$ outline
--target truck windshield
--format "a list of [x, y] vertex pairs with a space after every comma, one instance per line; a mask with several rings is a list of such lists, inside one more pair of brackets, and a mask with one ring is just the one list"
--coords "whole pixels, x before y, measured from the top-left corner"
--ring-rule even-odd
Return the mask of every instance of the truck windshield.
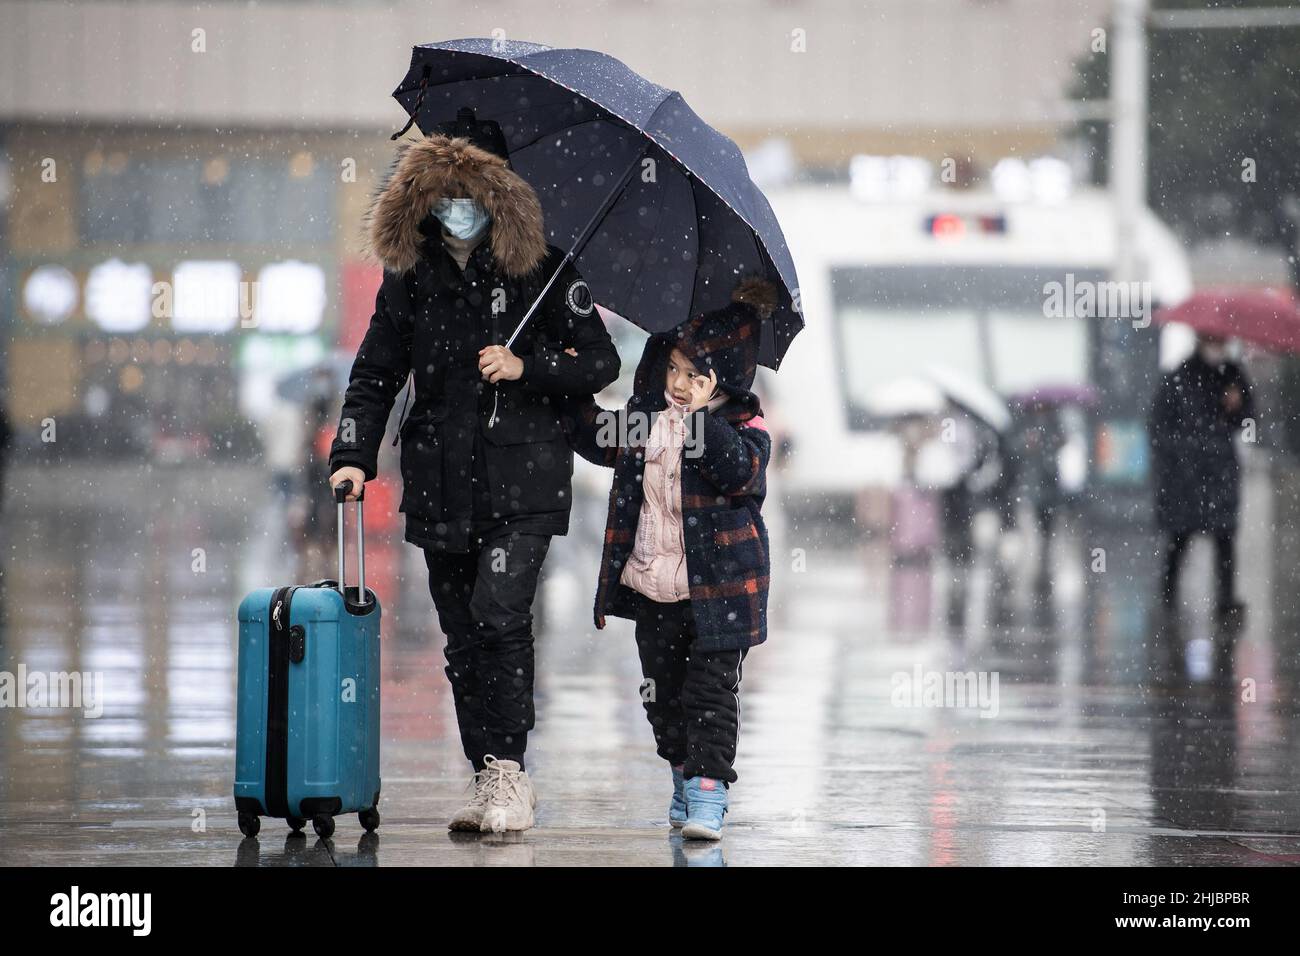
[[[851, 419], [860, 427], [871, 427], [871, 393], [895, 381], [918, 378], [928, 365], [939, 365], [1009, 396], [1043, 386], [1083, 386], [1090, 377], [1090, 319], [1044, 315], [1045, 283], [1062, 281], [1067, 269], [984, 266], [923, 266], [842, 267], [832, 270], [836, 332], [841, 380]], [[1074, 269], [1075, 281], [1100, 278], [1100, 274]]]

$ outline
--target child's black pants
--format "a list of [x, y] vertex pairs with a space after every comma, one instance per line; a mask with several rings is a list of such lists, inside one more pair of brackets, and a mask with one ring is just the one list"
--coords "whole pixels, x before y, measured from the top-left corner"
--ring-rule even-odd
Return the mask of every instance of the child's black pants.
[[733, 768], [740, 721], [739, 687], [742, 661], [748, 649], [693, 653], [691, 646], [696, 634], [690, 600], [662, 604], [642, 596], [635, 623], [635, 634], [644, 678], [640, 695], [654, 734], [658, 754], [673, 765], [684, 764], [684, 777], [705, 776], [731, 783], [738, 778]]

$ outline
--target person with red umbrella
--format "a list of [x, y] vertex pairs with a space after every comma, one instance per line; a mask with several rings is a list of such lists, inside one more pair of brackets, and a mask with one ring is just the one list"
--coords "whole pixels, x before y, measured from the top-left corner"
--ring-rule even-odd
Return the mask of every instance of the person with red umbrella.
[[1234, 443], [1238, 431], [1254, 414], [1250, 383], [1240, 366], [1228, 359], [1226, 339], [1215, 332], [1198, 332], [1196, 351], [1179, 366], [1162, 377], [1149, 417], [1149, 437], [1152, 450], [1156, 524], [1166, 536], [1161, 597], [1166, 613], [1172, 613], [1176, 603], [1179, 570], [1192, 534], [1209, 533], [1215, 540], [1217, 577], [1216, 612], [1221, 624], [1239, 627], [1246, 607], [1236, 598], [1234, 554], [1240, 495], [1240, 468]]

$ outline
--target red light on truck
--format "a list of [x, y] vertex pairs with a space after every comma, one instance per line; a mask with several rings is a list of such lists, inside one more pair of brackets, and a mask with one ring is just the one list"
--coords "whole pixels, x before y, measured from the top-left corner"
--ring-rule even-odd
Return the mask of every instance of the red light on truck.
[[957, 214], [947, 213], [932, 215], [926, 218], [924, 228], [929, 235], [939, 239], [961, 239], [969, 233], [987, 235], [1005, 235], [1007, 231], [1006, 217], [1001, 214], [992, 214], [963, 216]]
[[929, 217], [927, 221], [927, 230], [932, 236], [942, 239], [954, 239], [959, 238], [965, 233], [966, 225], [962, 218], [953, 214], [940, 214]]

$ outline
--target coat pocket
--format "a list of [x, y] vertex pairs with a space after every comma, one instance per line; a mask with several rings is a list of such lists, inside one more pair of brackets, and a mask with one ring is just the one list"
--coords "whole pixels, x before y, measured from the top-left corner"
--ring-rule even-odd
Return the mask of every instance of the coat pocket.
[[443, 422], [447, 415], [447, 406], [443, 405], [411, 415], [402, 427], [400, 460], [403, 483], [403, 491], [399, 512], [412, 513], [433, 520], [442, 518], [443, 504], [442, 500], [444, 447]]
[[490, 427], [484, 427], [484, 434], [488, 441], [499, 446], [554, 441], [561, 438], [561, 430], [558, 407], [539, 396], [516, 389], [502, 388], [498, 400], [496, 422]]
[[712, 512], [715, 559], [725, 578], [729, 578], [739, 571], [765, 568], [767, 561], [767, 556], [755, 521], [747, 508], [736, 508]]
[[494, 510], [503, 515], [535, 514], [569, 510], [573, 464], [572, 451], [563, 435], [557, 415], [552, 406], [529, 395], [510, 392], [502, 389], [496, 423], [490, 428], [483, 422], [479, 424], [486, 446], [486, 461]]
[[436, 433], [438, 424], [448, 417], [450, 405], [444, 394], [443, 396], [428, 404], [417, 403], [400, 427], [399, 436], [404, 443], [409, 436]]
[[654, 511], [643, 505], [638, 517], [638, 522], [632, 557], [643, 564], [647, 564], [655, 554], [657, 547], [657, 521]]

